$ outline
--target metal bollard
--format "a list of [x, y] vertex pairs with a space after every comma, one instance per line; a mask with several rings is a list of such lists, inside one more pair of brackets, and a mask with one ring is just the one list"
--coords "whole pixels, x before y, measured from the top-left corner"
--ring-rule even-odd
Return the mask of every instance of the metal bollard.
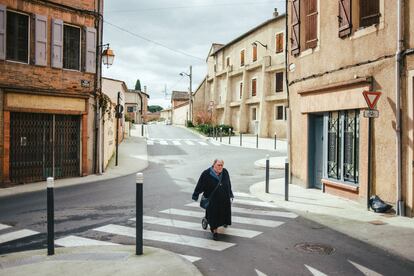
[[220, 127], [220, 142], [222, 142], [222, 127]]
[[269, 169], [270, 167], [269, 156], [267, 153], [266, 158], [266, 187], [265, 192], [268, 193], [269, 193]]
[[274, 150], [276, 150], [277, 146], [277, 137], [275, 132], [274, 139]]
[[240, 148], [242, 145], [242, 133], [240, 131]]
[[287, 157], [285, 160], [285, 201], [288, 201], [289, 195], [289, 165]]
[[47, 180], [47, 241], [48, 255], [54, 255], [54, 202], [54, 178], [52, 177], [48, 177]]
[[232, 128], [229, 128], [229, 144], [231, 144], [231, 138]]
[[144, 137], [144, 126], [142, 121], [141, 126], [141, 136]]
[[258, 146], [259, 134], [256, 134], [256, 148], [258, 148]]
[[137, 173], [136, 176], [136, 255], [142, 255], [143, 253], [143, 174], [141, 173]]

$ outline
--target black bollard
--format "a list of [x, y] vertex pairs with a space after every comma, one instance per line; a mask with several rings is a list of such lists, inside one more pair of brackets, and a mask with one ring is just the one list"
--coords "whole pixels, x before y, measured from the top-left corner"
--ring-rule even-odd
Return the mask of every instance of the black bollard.
[[54, 178], [52, 177], [48, 177], [47, 180], [47, 241], [48, 255], [54, 255]]
[[258, 144], [259, 136], [260, 135], [256, 134], [256, 148], [258, 148]]
[[230, 128], [229, 131], [229, 144], [231, 144], [231, 138], [232, 128]]
[[289, 165], [287, 157], [285, 160], [285, 201], [288, 201], [289, 195]]
[[220, 142], [222, 142], [222, 128], [220, 126]]
[[266, 155], [266, 190], [265, 188], [266, 193], [269, 193], [269, 170], [270, 164], [269, 159], [269, 155]]
[[137, 173], [136, 176], [136, 255], [142, 255], [143, 253], [143, 174], [141, 173]]
[[274, 150], [276, 150], [277, 146], [277, 137], [275, 132], [274, 139]]
[[242, 145], [242, 133], [240, 131], [240, 148]]

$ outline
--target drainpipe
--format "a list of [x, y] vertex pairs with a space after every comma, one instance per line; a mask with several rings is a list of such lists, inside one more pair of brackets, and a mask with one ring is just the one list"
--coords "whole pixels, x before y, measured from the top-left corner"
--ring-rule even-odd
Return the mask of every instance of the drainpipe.
[[[288, 69], [289, 66], [288, 63], [288, 40], [289, 34], [288, 36], [289, 31], [288, 14], [288, 8], [289, 0], [286, 0], [285, 3], [285, 78], [287, 98], [287, 103], [286, 112], [289, 113], [284, 115], [287, 116], [287, 139], [288, 147], [287, 151], [288, 155], [288, 162], [290, 163], [291, 161], [291, 116], [289, 98], [289, 90]], [[292, 164], [289, 165], [289, 179], [291, 179], [291, 172]]]
[[396, 198], [397, 215], [401, 216], [405, 216], [405, 205], [402, 199], [401, 167], [401, 112], [400, 108], [401, 82], [401, 78], [403, 62], [402, 58], [403, 48], [403, 19], [404, 21], [403, 12], [403, 0], [397, 0], [397, 40], [396, 63], [396, 70], [395, 79], [396, 85], [395, 89], [396, 93], [396, 156], [397, 175], [396, 176], [397, 192], [396, 190], [397, 200]]

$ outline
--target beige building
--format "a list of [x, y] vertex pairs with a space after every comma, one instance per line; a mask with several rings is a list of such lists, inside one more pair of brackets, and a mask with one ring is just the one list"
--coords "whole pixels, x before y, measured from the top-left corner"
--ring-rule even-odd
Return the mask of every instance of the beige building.
[[146, 93], [138, 90], [130, 89], [125, 93], [125, 104], [126, 112], [132, 121], [133, 123], [137, 123], [140, 124], [144, 121], [145, 122], [147, 122], [147, 116], [146, 116], [148, 108], [148, 103], [149, 95]]
[[[413, 28], [414, 8], [408, 1], [391, 1], [379, 0], [361, 1], [293, 0], [289, 6], [289, 17], [291, 42], [289, 52], [289, 100], [291, 116], [291, 140], [290, 153], [291, 171], [294, 182], [301, 183], [306, 187], [323, 188], [327, 192], [365, 202], [370, 195], [377, 195], [395, 206], [399, 213], [413, 216], [413, 166], [414, 162], [413, 135], [413, 122], [414, 110], [413, 105], [414, 57], [412, 56], [414, 44]], [[368, 106], [363, 96], [363, 91], [378, 91], [382, 94], [376, 106], [380, 117], [371, 119], [371, 127], [368, 119], [363, 115]], [[401, 53], [402, 69], [398, 74], [396, 59], [398, 36], [398, 23], [402, 28], [402, 48], [411, 49]], [[405, 4], [399, 21], [397, 2]], [[397, 110], [401, 102], [401, 126]], [[398, 137], [400, 128], [402, 137], [401, 146]], [[404, 206], [399, 209], [397, 202]]]
[[171, 119], [172, 119], [171, 123], [177, 125], [186, 125], [186, 121], [189, 120], [189, 94], [188, 92], [180, 91], [173, 91], [171, 97]]
[[260, 136], [265, 137], [272, 136], [276, 133], [279, 137], [286, 137], [286, 123], [285, 108], [287, 104], [287, 95], [285, 87], [285, 57], [284, 50], [285, 40], [284, 36], [285, 24], [285, 15], [280, 16], [275, 12], [274, 17], [231, 41], [225, 45], [219, 44], [213, 44], [207, 58], [207, 64], [208, 70], [206, 79], [201, 83], [194, 95], [194, 119], [202, 121], [210, 117], [214, 124], [222, 124], [231, 125], [235, 131], [246, 133], [255, 133], [257, 128]]

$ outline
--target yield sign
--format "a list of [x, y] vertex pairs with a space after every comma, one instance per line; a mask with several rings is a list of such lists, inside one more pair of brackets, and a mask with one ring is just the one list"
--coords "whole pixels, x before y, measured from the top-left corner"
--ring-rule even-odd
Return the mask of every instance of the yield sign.
[[382, 93], [383, 92], [373, 91], [363, 91], [363, 95], [367, 103], [367, 104], [370, 109], [374, 109]]

